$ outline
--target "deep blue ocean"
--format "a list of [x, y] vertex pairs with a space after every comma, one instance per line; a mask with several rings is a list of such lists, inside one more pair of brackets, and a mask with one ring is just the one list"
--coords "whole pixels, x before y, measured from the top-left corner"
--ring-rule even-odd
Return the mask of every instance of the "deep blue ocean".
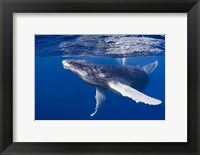
[[[66, 36], [68, 35], [60, 36], [36, 35], [35, 38], [35, 120], [165, 120], [165, 58], [164, 37], [159, 35], [143, 35], [145, 36], [138, 35], [128, 39], [129, 36], [116, 37], [113, 39], [106, 36], [101, 36], [101, 38], [108, 38], [105, 43], [104, 40], [96, 41], [99, 38], [82, 39], [80, 44], [78, 38], [81, 36]], [[67, 59], [88, 60], [95, 64], [108, 65], [131, 65], [135, 66], [140, 65], [146, 65], [155, 61], [158, 61], [158, 66], [149, 76], [149, 82], [146, 88], [141, 92], [162, 101], [162, 104], [153, 106], [141, 103], [137, 103], [130, 99], [119, 94], [108, 91], [105, 92], [106, 99], [102, 104], [97, 113], [92, 117], [89, 115], [94, 112], [96, 102], [95, 97], [96, 87], [87, 83], [81, 79], [75, 74], [69, 70], [64, 70], [62, 62], [61, 61]], [[109, 51], [113, 51], [119, 51], [123, 45], [123, 53], [118, 55]], [[137, 47], [138, 51], [136, 54], [129, 52], [136, 47], [136, 42], [139, 42]], [[153, 51], [154, 49], [159, 52], [147, 54], [148, 51]], [[122, 64], [122, 58], [126, 58], [125, 64]], [[128, 41], [124, 41], [119, 42], [119, 37]], [[101, 54], [101, 50], [107, 51]], [[115, 48], [115, 45], [121, 44]], [[127, 54], [125, 49], [129, 51]], [[140, 46], [144, 47], [144, 51], [141, 47]]]

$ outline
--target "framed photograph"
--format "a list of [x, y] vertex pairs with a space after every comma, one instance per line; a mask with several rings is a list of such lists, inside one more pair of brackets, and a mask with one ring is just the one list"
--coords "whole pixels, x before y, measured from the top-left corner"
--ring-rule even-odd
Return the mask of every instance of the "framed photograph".
[[189, 1], [184, 0], [176, 1], [165, 0], [161, 1], [111, 0], [107, 1], [99, 0], [90, 1], [50, 0], [0, 0], [0, 73], [0, 103], [1, 107], [0, 150], [2, 154], [84, 154], [88, 153], [107, 154], [199, 154], [200, 127], [199, 118], [200, 109], [198, 96], [199, 88], [198, 80], [199, 74], [198, 62], [200, 58], [198, 53], [199, 49], [200, 4], [199, 0]]

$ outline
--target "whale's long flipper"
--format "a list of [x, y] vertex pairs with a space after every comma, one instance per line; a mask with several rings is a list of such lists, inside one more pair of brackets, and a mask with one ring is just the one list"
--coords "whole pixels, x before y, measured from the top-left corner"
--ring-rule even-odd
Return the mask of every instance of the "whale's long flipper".
[[94, 116], [97, 112], [99, 108], [101, 103], [105, 100], [105, 96], [104, 91], [100, 88], [96, 88], [96, 97], [95, 95], [96, 100], [96, 104], [95, 111], [89, 116]]
[[112, 81], [107, 84], [113, 89], [120, 93], [124, 96], [128, 97], [135, 101], [137, 102], [135, 103], [142, 102], [146, 104], [153, 105], [157, 105], [161, 103], [161, 101], [159, 100], [148, 96], [129, 86], [123, 84], [119, 82]]

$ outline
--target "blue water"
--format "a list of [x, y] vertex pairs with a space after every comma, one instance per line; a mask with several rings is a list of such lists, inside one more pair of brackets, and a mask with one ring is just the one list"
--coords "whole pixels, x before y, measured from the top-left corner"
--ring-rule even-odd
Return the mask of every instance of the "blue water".
[[[149, 82], [146, 88], [142, 92], [147, 95], [162, 101], [161, 105], [152, 106], [141, 103], [137, 103], [130, 99], [121, 95], [108, 91], [105, 93], [106, 99], [94, 117], [90, 117], [90, 114], [94, 112], [96, 102], [95, 98], [96, 88], [81, 79], [69, 70], [65, 70], [62, 64], [62, 60], [67, 59], [81, 59], [88, 60], [96, 64], [115, 65], [121, 65], [120, 58], [104, 56], [89, 55], [69, 56], [52, 54], [47, 56], [38, 56], [36, 51], [40, 48], [36, 48], [35, 67], [35, 119], [38, 120], [164, 120], [165, 118], [165, 58], [164, 54], [160, 55], [136, 56], [126, 57], [126, 65], [145, 65], [153, 62], [157, 60], [158, 64], [157, 68], [149, 76]], [[56, 45], [47, 43], [48, 48], [52, 48]], [[43, 38], [42, 46], [44, 47], [45, 38]], [[52, 38], [57, 41], [56, 36]], [[35, 45], [41, 47], [38, 43]]]

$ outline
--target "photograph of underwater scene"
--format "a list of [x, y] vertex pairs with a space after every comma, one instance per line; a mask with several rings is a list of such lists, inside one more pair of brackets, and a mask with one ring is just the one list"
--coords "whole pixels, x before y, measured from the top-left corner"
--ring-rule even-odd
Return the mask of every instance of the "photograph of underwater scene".
[[109, 35], [105, 34], [99, 35], [89, 35], [35, 35], [35, 120], [165, 120], [165, 34], [155, 35], [136, 34], [130, 35], [120, 35], [116, 34]]

